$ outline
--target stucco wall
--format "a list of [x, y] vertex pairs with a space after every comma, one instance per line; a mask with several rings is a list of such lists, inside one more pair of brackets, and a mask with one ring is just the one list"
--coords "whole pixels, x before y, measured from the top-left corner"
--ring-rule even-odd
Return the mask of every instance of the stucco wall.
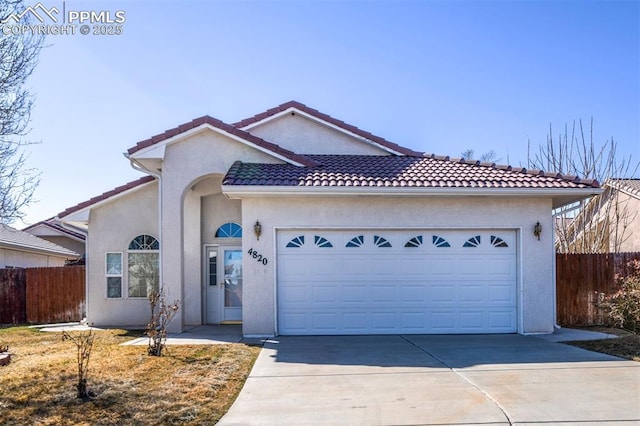
[[[256, 149], [231, 139], [226, 136], [211, 130], [206, 130], [174, 144], [167, 146], [162, 171], [162, 257], [163, 279], [168, 299], [178, 299], [183, 300], [183, 307], [170, 327], [170, 331], [181, 331], [186, 324], [201, 324], [202, 305], [200, 301], [202, 289], [201, 284], [202, 275], [201, 258], [203, 240], [201, 224], [202, 208], [198, 191], [199, 183], [205, 178], [217, 175], [223, 176], [236, 160], [271, 163], [277, 163], [281, 161]], [[207, 209], [205, 217], [212, 212]]]
[[[621, 229], [625, 224], [627, 225], [622, 238], [623, 240], [620, 249], [621, 252], [640, 252], [640, 200], [623, 193], [619, 194], [619, 201], [620, 209], [627, 214], [627, 220], [622, 223]], [[615, 216], [610, 220], [615, 221]], [[616, 212], [612, 212], [612, 217]]]
[[335, 130], [298, 114], [294, 115], [288, 114], [250, 129], [249, 132], [268, 141], [275, 143], [282, 147], [298, 153], [309, 154], [351, 154], [374, 155], [386, 155], [388, 152], [341, 132]]
[[7, 266], [20, 268], [35, 267], [53, 267], [64, 266], [67, 258], [43, 254], [31, 253], [22, 251], [3, 248], [0, 248], [0, 268], [6, 268]]
[[[423, 227], [428, 228], [508, 228], [517, 230], [518, 240], [518, 331], [526, 333], [547, 333], [553, 331], [554, 312], [553, 259], [554, 250], [551, 232], [551, 199], [531, 199], [513, 200], [497, 198], [395, 198], [391, 197], [315, 198], [244, 198], [242, 207], [243, 227], [248, 230], [257, 219], [263, 224], [263, 235], [258, 242], [253, 233], [248, 231], [243, 234], [243, 249], [253, 248], [269, 259], [268, 265], [262, 265], [245, 256], [244, 261], [244, 313], [243, 332], [247, 335], [272, 335], [275, 331], [275, 274], [276, 270], [275, 235], [277, 227], [371, 228]], [[542, 224], [543, 230], [540, 241], [532, 234], [533, 227], [538, 220]]]
[[[150, 316], [149, 303], [146, 298], [127, 298], [127, 278], [126, 263], [128, 246], [132, 239], [141, 234], [147, 234], [158, 238], [158, 212], [157, 183], [154, 182], [108, 204], [91, 211], [89, 225], [89, 235], [87, 239], [87, 320], [96, 325], [112, 325], [121, 326], [132, 325], [139, 326], [147, 324]], [[123, 286], [121, 299], [107, 299], [105, 252], [123, 252]]]

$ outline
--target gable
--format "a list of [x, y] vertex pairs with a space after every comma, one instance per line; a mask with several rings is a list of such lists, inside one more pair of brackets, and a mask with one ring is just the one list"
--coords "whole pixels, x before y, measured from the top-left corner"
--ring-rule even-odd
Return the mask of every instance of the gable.
[[225, 174], [230, 166], [236, 161], [243, 161], [267, 163], [285, 163], [282, 159], [276, 157], [272, 154], [259, 149], [252, 145], [239, 142], [225, 134], [206, 128], [201, 131], [166, 146], [162, 163], [162, 174], [172, 173], [178, 173], [186, 178], [187, 175], [194, 179], [204, 175], [213, 174]]
[[209, 116], [204, 116], [137, 143], [134, 147], [130, 148], [125, 155], [130, 160], [138, 162], [145, 162], [152, 159], [152, 165], [161, 170], [158, 161], [164, 159], [166, 147], [208, 130], [221, 134], [237, 142], [268, 154], [274, 157], [295, 165], [308, 166], [316, 164], [304, 156], [283, 148], [273, 143], [260, 138], [231, 125]]
[[264, 139], [273, 141], [279, 145], [292, 151], [307, 154], [361, 155], [389, 155], [390, 152], [364, 138], [316, 119], [297, 110], [293, 110], [285, 114], [282, 114], [268, 121], [264, 121], [249, 129], [250, 133]]
[[298, 114], [315, 121], [323, 125], [353, 137], [367, 144], [378, 147], [391, 154], [398, 155], [420, 156], [424, 154], [399, 145], [351, 125], [296, 101], [290, 101], [233, 124], [236, 128], [244, 130], [249, 132], [253, 129], [286, 115], [294, 115]]

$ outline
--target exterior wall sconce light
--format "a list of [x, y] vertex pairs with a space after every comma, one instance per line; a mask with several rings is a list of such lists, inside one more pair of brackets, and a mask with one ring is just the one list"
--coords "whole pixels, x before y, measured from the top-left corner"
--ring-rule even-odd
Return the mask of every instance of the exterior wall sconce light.
[[540, 241], [540, 236], [542, 231], [542, 227], [540, 223], [538, 221], [534, 227], [533, 233]]
[[257, 220], [253, 227], [254, 231], [254, 233], [256, 236], [256, 237], [258, 241], [262, 233], [262, 226], [258, 220]]

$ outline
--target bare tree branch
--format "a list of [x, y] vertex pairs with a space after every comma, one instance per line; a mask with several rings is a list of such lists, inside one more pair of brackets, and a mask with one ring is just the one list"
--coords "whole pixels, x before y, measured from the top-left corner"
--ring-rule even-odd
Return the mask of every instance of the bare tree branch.
[[[23, 140], [30, 130], [28, 126], [34, 99], [25, 87], [25, 83], [37, 65], [39, 54], [43, 46], [44, 36], [27, 32], [17, 34], [1, 31], [0, 36], [0, 223], [9, 223], [24, 216], [23, 209], [32, 202], [34, 192], [39, 183], [39, 171], [26, 167], [27, 157], [24, 152], [24, 148], [32, 143]], [[3, 0], [0, 4], [0, 22], [5, 19], [12, 13], [21, 12], [25, 9], [22, 0]], [[29, 18], [28, 14], [22, 18], [22, 24], [28, 24]]]
[[577, 176], [584, 179], [594, 179], [603, 184], [605, 191], [600, 195], [583, 202], [562, 207], [554, 212], [557, 251], [564, 253], [591, 253], [620, 252], [623, 243], [628, 237], [628, 226], [637, 214], [627, 209], [627, 201], [621, 198], [616, 186], [618, 179], [634, 175], [638, 170], [640, 163], [632, 162], [631, 158], [618, 158], [617, 145], [612, 137], [599, 146], [594, 142], [593, 129], [593, 118], [590, 119], [588, 135], [581, 120], [572, 123], [571, 132], [565, 123], [564, 134], [559, 135], [556, 142], [553, 137], [553, 131], [550, 125], [546, 144], [538, 147], [538, 151], [532, 156], [529, 141], [528, 146], [528, 167]]

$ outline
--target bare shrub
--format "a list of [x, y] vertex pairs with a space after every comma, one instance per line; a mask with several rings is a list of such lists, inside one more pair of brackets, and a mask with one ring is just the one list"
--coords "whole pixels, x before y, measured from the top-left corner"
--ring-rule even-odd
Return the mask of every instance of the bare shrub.
[[609, 316], [616, 326], [635, 332], [640, 331], [640, 261], [634, 260], [627, 264], [630, 271], [625, 277], [616, 274], [616, 281], [620, 287], [618, 291], [611, 295], [598, 294], [598, 299], [597, 306], [605, 312]]
[[87, 387], [88, 367], [93, 346], [94, 338], [93, 330], [90, 328], [88, 332], [82, 332], [71, 334], [65, 331], [63, 333], [62, 337], [63, 341], [69, 340], [75, 344], [77, 352], [78, 381], [76, 385], [77, 393], [77, 398], [85, 400], [94, 395], [89, 391]]
[[151, 313], [151, 319], [146, 329], [146, 333], [149, 337], [148, 354], [154, 356], [162, 356], [162, 351], [166, 345], [167, 327], [174, 319], [179, 309], [179, 300], [175, 300], [172, 304], [166, 304], [164, 289], [150, 291], [148, 298], [150, 303]]

